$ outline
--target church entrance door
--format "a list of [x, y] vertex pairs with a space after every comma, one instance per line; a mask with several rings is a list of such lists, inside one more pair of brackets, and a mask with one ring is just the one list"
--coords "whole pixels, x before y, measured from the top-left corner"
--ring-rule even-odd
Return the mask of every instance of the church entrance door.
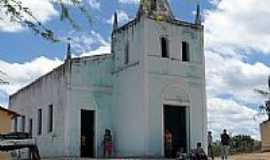
[[81, 157], [94, 158], [94, 154], [95, 130], [95, 113], [94, 111], [82, 110], [81, 111]]
[[[172, 151], [170, 157], [175, 157], [178, 150], [182, 148], [183, 152], [187, 152], [187, 114], [186, 116], [187, 111], [187, 107], [177, 106], [164, 105], [164, 136], [167, 129], [172, 135]], [[164, 146], [165, 145], [165, 138], [164, 140]], [[166, 146], [163, 148], [166, 149]], [[166, 153], [167, 151], [163, 152]]]

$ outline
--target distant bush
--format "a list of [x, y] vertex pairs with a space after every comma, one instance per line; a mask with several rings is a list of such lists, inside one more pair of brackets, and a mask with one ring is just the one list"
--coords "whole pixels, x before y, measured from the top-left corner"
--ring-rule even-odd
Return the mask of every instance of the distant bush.
[[255, 152], [259, 150], [260, 150], [260, 142], [256, 140], [254, 140], [251, 136], [245, 135], [237, 135], [232, 138], [231, 145], [231, 152], [234, 153], [248, 153]]
[[214, 156], [220, 156], [221, 154], [221, 146], [220, 141], [215, 141], [217, 142], [213, 143], [212, 148], [213, 146], [213, 150]]
[[[247, 135], [238, 135], [231, 138], [230, 148], [230, 152], [231, 154], [248, 153], [256, 152], [260, 151], [261, 146], [261, 142], [252, 138], [251, 136]], [[220, 156], [221, 150], [221, 146], [220, 141], [215, 141], [217, 142], [213, 143], [213, 151], [215, 156]]]

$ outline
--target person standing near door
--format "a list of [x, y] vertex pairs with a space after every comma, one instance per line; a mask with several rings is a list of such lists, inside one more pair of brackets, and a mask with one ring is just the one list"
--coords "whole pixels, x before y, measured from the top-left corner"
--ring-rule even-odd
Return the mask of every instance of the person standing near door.
[[86, 143], [86, 136], [85, 135], [81, 135], [81, 154], [84, 155], [85, 155], [86, 147], [87, 146]]
[[104, 149], [104, 157], [108, 158], [106, 157], [110, 158], [112, 155], [113, 144], [111, 132], [109, 129], [106, 129], [105, 131], [103, 143]]
[[221, 158], [222, 160], [226, 160], [228, 159], [229, 149], [230, 149], [229, 145], [230, 141], [230, 137], [227, 133], [227, 131], [225, 128], [222, 135], [221, 133]]
[[165, 132], [165, 138], [164, 136], [165, 142], [165, 156], [166, 158], [170, 158], [172, 157], [173, 145], [173, 138], [172, 134], [169, 129], [166, 129]]

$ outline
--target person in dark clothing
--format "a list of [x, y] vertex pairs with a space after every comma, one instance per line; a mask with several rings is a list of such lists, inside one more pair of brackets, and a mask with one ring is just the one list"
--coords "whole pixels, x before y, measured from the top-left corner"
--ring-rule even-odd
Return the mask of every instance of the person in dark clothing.
[[202, 147], [200, 141], [198, 144], [197, 142], [197, 147], [195, 151], [196, 159], [197, 160], [207, 160], [208, 159], [206, 154]]
[[230, 137], [227, 133], [227, 131], [225, 128], [222, 135], [221, 133], [221, 159], [223, 160], [227, 160], [228, 158], [230, 146], [229, 147], [230, 141]]
[[210, 130], [208, 133], [208, 156], [211, 157], [212, 160], [214, 160], [214, 156], [213, 147], [212, 145], [213, 141], [212, 133]]
[[113, 144], [111, 132], [109, 129], [106, 129], [105, 131], [103, 143], [104, 149], [104, 157], [108, 157], [110, 158], [112, 154]]

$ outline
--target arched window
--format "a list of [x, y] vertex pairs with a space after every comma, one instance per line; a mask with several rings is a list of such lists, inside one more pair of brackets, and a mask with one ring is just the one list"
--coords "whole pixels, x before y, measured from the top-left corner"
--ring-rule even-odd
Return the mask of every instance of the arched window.
[[168, 39], [166, 37], [162, 37], [161, 40], [161, 56], [164, 58], [168, 58], [169, 57], [168, 44]]

